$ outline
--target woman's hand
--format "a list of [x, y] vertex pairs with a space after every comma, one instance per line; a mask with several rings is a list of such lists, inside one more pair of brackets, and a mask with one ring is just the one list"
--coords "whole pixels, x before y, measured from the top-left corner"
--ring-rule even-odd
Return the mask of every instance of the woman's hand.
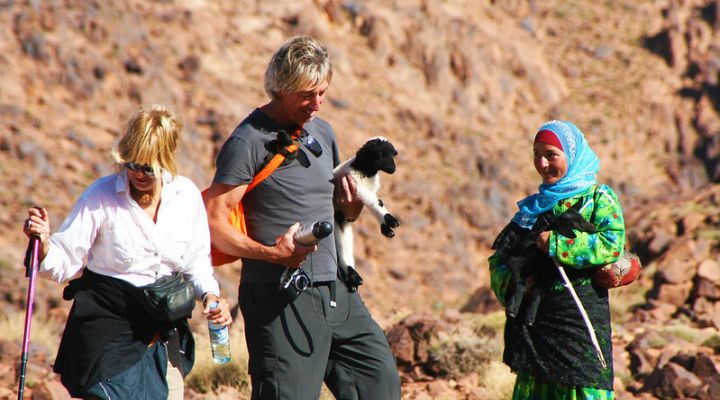
[[348, 174], [340, 177], [339, 181], [335, 181], [334, 198], [336, 207], [341, 211], [346, 221], [354, 221], [358, 217], [362, 210], [364, 205], [361, 200], [357, 195], [357, 188], [356, 183], [352, 177]]
[[542, 251], [546, 253], [550, 252], [549, 251], [549, 241], [550, 231], [543, 231], [545, 232], [541, 232], [536, 240], [536, 246]]
[[[232, 323], [232, 317], [230, 313], [230, 307], [228, 302], [223, 298], [218, 297], [214, 294], [209, 293], [204, 297], [203, 304], [203, 315], [206, 315], [207, 320], [220, 325], [227, 326]], [[210, 305], [215, 302], [219, 303], [215, 309], [210, 309]]]
[[28, 238], [35, 236], [40, 237], [41, 247], [40, 261], [44, 258], [49, 248], [50, 225], [49, 216], [45, 208], [33, 207], [28, 210], [28, 217], [24, 222], [23, 231]]

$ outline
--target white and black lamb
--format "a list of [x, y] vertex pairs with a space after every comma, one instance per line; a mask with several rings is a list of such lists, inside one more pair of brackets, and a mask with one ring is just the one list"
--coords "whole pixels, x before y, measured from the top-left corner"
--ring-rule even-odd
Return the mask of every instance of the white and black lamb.
[[[383, 137], [375, 137], [367, 141], [356, 153], [353, 157], [343, 162], [334, 169], [334, 175], [336, 180], [347, 174], [351, 175], [356, 184], [358, 196], [369, 209], [380, 225], [382, 234], [389, 238], [395, 237], [394, 228], [398, 227], [401, 222], [387, 210], [382, 200], [378, 198], [377, 193], [380, 188], [380, 180], [378, 172], [382, 171], [392, 175], [396, 169], [394, 158], [398, 153], [392, 143]], [[338, 266], [342, 279], [350, 291], [354, 291], [364, 282], [354, 267], [355, 263], [353, 251], [353, 234], [351, 221], [347, 221], [339, 210], [335, 214], [335, 227], [334, 232], [338, 255]]]

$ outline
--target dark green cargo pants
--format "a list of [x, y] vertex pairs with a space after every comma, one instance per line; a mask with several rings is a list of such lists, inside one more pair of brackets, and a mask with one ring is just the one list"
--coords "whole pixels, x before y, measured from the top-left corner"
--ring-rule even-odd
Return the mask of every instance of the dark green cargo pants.
[[245, 324], [245, 332], [249, 354], [249, 368], [252, 385], [252, 400], [274, 399], [315, 400], [319, 398], [323, 380], [337, 399], [400, 400], [400, 382], [395, 361], [383, 332], [374, 320], [357, 292], [351, 293], [339, 281], [336, 285], [336, 307], [330, 307], [331, 288], [328, 283], [315, 285], [309, 288], [290, 304], [278, 293], [278, 284], [266, 283], [241, 283], [239, 291], [239, 302]]

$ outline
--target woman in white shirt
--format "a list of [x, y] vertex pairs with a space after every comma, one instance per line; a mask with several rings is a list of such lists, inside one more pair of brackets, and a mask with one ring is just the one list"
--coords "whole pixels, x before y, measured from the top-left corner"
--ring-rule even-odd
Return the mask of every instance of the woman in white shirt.
[[[208, 320], [225, 325], [232, 323], [227, 300], [219, 298], [219, 285], [214, 277], [210, 257], [210, 239], [206, 213], [199, 190], [190, 180], [177, 174], [176, 157], [181, 124], [171, 112], [160, 105], [140, 111], [129, 121], [126, 132], [112, 154], [120, 170], [115, 174], [98, 179], [85, 190], [58, 231], [51, 235], [49, 217], [45, 209], [31, 208], [24, 226], [26, 236], [39, 235], [41, 242], [39, 275], [60, 282], [74, 278], [64, 290], [63, 298], [75, 300], [69, 315], [54, 367], [71, 396], [89, 399], [120, 399], [135, 398], [158, 399], [183, 399], [183, 377], [191, 370], [194, 359], [194, 342], [186, 318], [170, 323], [157, 320], [144, 309], [137, 297], [137, 288], [180, 271], [192, 284], [203, 305]], [[215, 301], [219, 307], [210, 310]]]

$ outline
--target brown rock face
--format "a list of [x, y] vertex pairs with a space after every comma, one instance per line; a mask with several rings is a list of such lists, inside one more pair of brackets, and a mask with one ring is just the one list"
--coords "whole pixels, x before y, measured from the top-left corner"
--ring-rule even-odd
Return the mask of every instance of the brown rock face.
[[[557, 118], [576, 122], [602, 161], [598, 181], [611, 185], [624, 205], [629, 249], [639, 254], [645, 268], [639, 281], [611, 293], [612, 305], [625, 310], [613, 315], [616, 351], [622, 351], [633, 375], [620, 380], [634, 396], [720, 398], [720, 382], [707, 376], [718, 370], [718, 352], [705, 330], [720, 330], [720, 233], [720, 1], [714, 0], [655, 2], [619, 1], [462, 1], [400, 0], [267, 2], [243, 0], [189, 1], [0, 1], [0, 72], [0, 229], [0, 291], [8, 316], [24, 312], [26, 284], [20, 266], [27, 240], [19, 229], [28, 207], [37, 204], [47, 207], [56, 230], [85, 188], [97, 178], [115, 172], [108, 156], [130, 115], [141, 106], [160, 102], [176, 110], [185, 122], [178, 168], [202, 190], [212, 181], [216, 153], [238, 122], [267, 99], [262, 87], [263, 73], [272, 52], [289, 36], [313, 34], [327, 43], [336, 71], [320, 115], [334, 126], [343, 159], [368, 138], [382, 134], [398, 146], [398, 173], [383, 180], [382, 198], [404, 223], [393, 240], [385, 240], [367, 213], [357, 221], [356, 258], [366, 283], [361, 289], [364, 300], [386, 331], [403, 373], [406, 398], [429, 398], [429, 390], [440, 398], [502, 398], [486, 387], [487, 357], [500, 361], [497, 349], [456, 370], [475, 377], [462, 385], [443, 380], [431, 344], [436, 334], [447, 334], [479, 314], [491, 314], [500, 308], [489, 288], [487, 259], [493, 239], [516, 211], [516, 201], [536, 191], [539, 181], [532, 164], [531, 136], [544, 121]], [[41, 279], [37, 289], [36, 314], [51, 321], [63, 320], [71, 304], [61, 300], [62, 286]], [[31, 395], [62, 399], [55, 377], [48, 374], [55, 348], [32, 354], [34, 379], [41, 380]], [[14, 398], [17, 339], [0, 340], [0, 397]], [[216, 270], [226, 297], [236, 299], [240, 265]], [[694, 342], [687, 333], [667, 334], [675, 325], [703, 334]], [[454, 309], [467, 312], [441, 322], [434, 314]], [[458, 342], [465, 354], [488, 345]], [[614, 293], [637, 294], [627, 305]], [[691, 354], [681, 364], [670, 360], [679, 353]], [[203, 320], [192, 319], [198, 330]], [[647, 330], [665, 331], [652, 336]]]

